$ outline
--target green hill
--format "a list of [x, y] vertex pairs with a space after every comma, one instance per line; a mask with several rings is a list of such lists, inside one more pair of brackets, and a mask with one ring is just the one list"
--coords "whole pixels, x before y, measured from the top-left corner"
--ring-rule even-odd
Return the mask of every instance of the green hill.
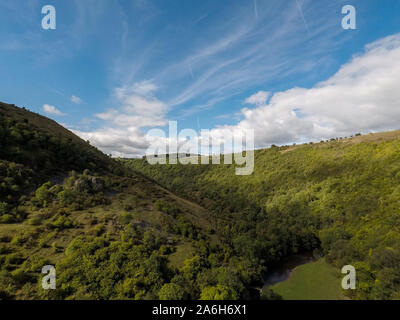
[[[0, 109], [0, 299], [199, 299], [205, 288], [209, 295], [214, 293], [226, 298], [248, 297], [250, 293], [246, 288], [239, 271], [225, 261], [218, 235], [214, 234], [209, 212], [200, 206], [179, 197], [136, 172], [121, 165], [50, 119], [17, 107], [1, 103]], [[57, 273], [57, 290], [44, 290], [41, 285], [42, 267], [49, 264], [55, 266]]]
[[[357, 269], [357, 290], [342, 292], [353, 299], [398, 299], [400, 295], [400, 132], [390, 132], [306, 145], [278, 147], [256, 151], [254, 173], [250, 176], [235, 176], [235, 165], [150, 165], [143, 159], [116, 161], [48, 118], [11, 105], [0, 104], [0, 299], [239, 299], [259, 298], [258, 288], [262, 287], [265, 272], [291, 254], [312, 250], [316, 256], [323, 256], [329, 265], [325, 269], [336, 270], [339, 276], [342, 265], [351, 264]], [[43, 290], [41, 268], [49, 263], [57, 269], [57, 290]], [[304, 282], [300, 272], [294, 282], [281, 286], [283, 292]], [[266, 290], [263, 298], [272, 299], [277, 296]], [[306, 274], [310, 278], [315, 268], [308, 266]], [[332, 286], [335, 277], [330, 276]]]
[[11, 162], [20, 163], [34, 170], [37, 175], [58, 173], [61, 170], [79, 170], [88, 169], [100, 172], [110, 171], [116, 167], [115, 162], [87, 142], [84, 141], [54, 121], [38, 114], [10, 105], [0, 103], [0, 158]]
[[251, 276], [255, 279], [260, 265], [267, 267], [276, 263], [284, 257], [297, 252], [314, 250], [315, 254], [322, 255], [339, 271], [346, 264], [352, 264], [357, 270], [357, 289], [344, 292], [350, 297], [356, 299], [400, 299], [400, 131], [395, 131], [321, 142], [294, 146], [275, 147], [255, 151], [255, 170], [251, 176], [235, 176], [235, 165], [149, 165], [144, 159], [124, 160], [127, 166], [141, 172], [170, 190], [202, 205], [214, 213], [216, 230], [225, 244], [231, 248], [233, 256], [246, 257]]

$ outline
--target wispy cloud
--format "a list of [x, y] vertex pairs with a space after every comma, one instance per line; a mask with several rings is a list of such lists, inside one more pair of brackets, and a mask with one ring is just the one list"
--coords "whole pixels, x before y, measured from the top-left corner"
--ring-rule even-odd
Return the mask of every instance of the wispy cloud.
[[[400, 78], [400, 33], [379, 40], [367, 45], [364, 52], [355, 56], [352, 60], [345, 64], [332, 76], [309, 89], [298, 87], [275, 93], [270, 97], [269, 91], [258, 91], [244, 101], [254, 105], [253, 109], [243, 108], [240, 114], [233, 114], [237, 118], [243, 118], [235, 125], [218, 126], [210, 131], [211, 137], [222, 137], [226, 131], [249, 129], [255, 129], [256, 147], [264, 147], [270, 144], [280, 144], [325, 139], [335, 136], [349, 136], [357, 132], [368, 132], [382, 130], [397, 129], [400, 116], [400, 110], [397, 106], [400, 96], [398, 85]], [[130, 156], [144, 154], [150, 142], [159, 139], [159, 143], [163, 142], [160, 138], [148, 136], [140, 131], [138, 127], [110, 127], [92, 132], [76, 132], [83, 137], [89, 139], [105, 151], [113, 151], [115, 155]], [[222, 120], [227, 119], [232, 119], [232, 115], [223, 114], [214, 118]], [[111, 114], [110, 119], [115, 116]]]
[[[325, 139], [336, 136], [348, 136], [357, 132], [370, 132], [383, 130], [398, 129], [398, 121], [400, 117], [400, 110], [397, 105], [400, 100], [400, 93], [397, 88], [400, 80], [400, 33], [376, 41], [366, 46], [365, 52], [356, 56], [349, 62], [343, 65], [333, 76], [309, 89], [299, 87], [276, 93], [266, 102], [251, 109], [245, 108], [241, 111], [244, 119], [231, 128], [250, 128], [255, 130], [256, 141], [258, 146], [263, 146], [274, 143], [286, 143]], [[248, 99], [254, 102], [261, 102], [262, 99], [255, 98], [260, 94], [255, 94]]]
[[196, 24], [208, 17], [208, 13], [205, 14], [201, 16], [197, 19], [196, 18], [193, 22], [193, 24]]
[[254, 6], [254, 15], [257, 20], [258, 17], [258, 11], [257, 4], [257, 0], [253, 0]]
[[63, 113], [54, 106], [53, 105], [45, 104], [42, 106], [42, 110], [46, 113], [51, 115], [64, 116], [65, 114]]
[[299, 2], [299, 0], [295, 0], [300, 14], [305, 26], [306, 32], [307, 30], [308, 35], [310, 35], [310, 31], [306, 20], [304, 15], [302, 7]]
[[[195, 46], [194, 52], [189, 54], [178, 62], [169, 64], [152, 78], [155, 83], [167, 84], [170, 89], [169, 94], [166, 100], [168, 105], [175, 108], [184, 105], [185, 109], [190, 108], [201, 110], [198, 99], [202, 100], [201, 104], [208, 105], [213, 101], [220, 101], [219, 97], [223, 99], [234, 90], [238, 91], [256, 84], [272, 82], [295, 73], [302, 72], [306, 75], [308, 70], [327, 61], [326, 53], [323, 58], [321, 53], [338, 47], [336, 36], [341, 30], [337, 27], [337, 16], [334, 20], [331, 15], [321, 16], [320, 6], [304, 2], [301, 7], [299, 2], [282, 3], [274, 2], [269, 8], [254, 1], [248, 13], [243, 10], [230, 20], [224, 23], [225, 25], [213, 40], [208, 40], [202, 47]], [[311, 31], [304, 17], [303, 10], [304, 6], [309, 6], [308, 11], [315, 27]], [[299, 23], [306, 25], [307, 33], [303, 33], [299, 27]], [[313, 44], [308, 46], [303, 43], [312, 37]], [[189, 65], [189, 76], [192, 81], [187, 80]], [[259, 19], [253, 19], [255, 14]], [[332, 5], [331, 11], [335, 12]], [[291, 53], [296, 51], [297, 55]], [[345, 36], [342, 41], [346, 40]]]
[[81, 104], [83, 102], [81, 98], [77, 96], [73, 95], [72, 95], [70, 100], [72, 100], [70, 101], [76, 104]]
[[[326, 1], [322, 4], [306, 1], [302, 3], [273, 1], [268, 4], [255, 0], [253, 2], [230, 8], [226, 19], [212, 20], [209, 15], [191, 20], [188, 24], [165, 28], [166, 32], [155, 35], [141, 47], [133, 40], [141, 36], [127, 37], [125, 32], [121, 40], [122, 53], [114, 59], [112, 67], [113, 74], [112, 82], [117, 83], [112, 90], [120, 107], [109, 109], [96, 114], [96, 118], [107, 122], [102, 131], [82, 133], [86, 137], [96, 137], [105, 136], [112, 128], [112, 136], [117, 137], [124, 132], [131, 137], [135, 134], [138, 139], [143, 137], [138, 134], [144, 126], [163, 126], [168, 118], [168, 112], [174, 111], [174, 119], [183, 119], [205, 110], [209, 110], [221, 103], [255, 86], [266, 88], [245, 101], [254, 104], [256, 108], [266, 104], [269, 98], [268, 85], [293, 75], [312, 76], [311, 71], [325, 66], [330, 57], [326, 53], [338, 48], [349, 38], [345, 36], [338, 41], [336, 36], [342, 31], [337, 26], [337, 18], [328, 12], [335, 12], [334, 4]], [[206, 19], [210, 18], [211, 25], [201, 24], [202, 31], [196, 34], [196, 38], [182, 39], [167, 32], [177, 32], [183, 28], [199, 28], [200, 25], [193, 25], [192, 21]], [[189, 40], [186, 46], [180, 46], [178, 51], [173, 45], [178, 38], [180, 44], [185, 40]], [[245, 119], [245, 113], [234, 113], [236, 119]], [[147, 21], [140, 25], [144, 35], [148, 26]], [[123, 30], [128, 30], [128, 23], [122, 20]], [[311, 21], [310, 26], [305, 20], [303, 10]], [[143, 114], [147, 110], [154, 110], [151, 114]], [[138, 92], [139, 88], [147, 92]]]

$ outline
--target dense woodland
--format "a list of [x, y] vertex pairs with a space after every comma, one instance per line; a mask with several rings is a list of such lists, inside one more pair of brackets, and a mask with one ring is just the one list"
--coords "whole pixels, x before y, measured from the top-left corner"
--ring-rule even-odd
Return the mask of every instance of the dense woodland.
[[[12, 105], [0, 104], [0, 299], [219, 299], [260, 298], [260, 293], [249, 286], [253, 277], [253, 270], [247, 270], [246, 264], [240, 265], [244, 258], [234, 257], [229, 248], [222, 243], [212, 226], [209, 212], [201, 207], [178, 197], [148, 179], [108, 157], [51, 120]], [[57, 290], [44, 290], [41, 285], [43, 265], [55, 265], [57, 274]]]
[[[11, 105], [0, 104], [0, 299], [280, 299], [274, 292], [266, 290], [260, 294], [264, 274], [286, 256], [303, 251], [313, 252], [315, 256], [323, 256], [339, 270], [346, 263], [357, 267], [358, 290], [345, 292], [351, 299], [400, 299], [400, 141], [398, 132], [290, 147], [275, 147], [255, 152], [255, 172], [250, 176], [235, 176], [234, 165], [150, 165], [143, 159], [114, 161], [51, 120]], [[55, 265], [57, 272], [57, 290], [43, 290], [41, 286], [41, 268], [47, 264]]]
[[347, 139], [335, 139], [314, 144], [278, 147], [255, 151], [255, 172], [249, 176], [235, 176], [235, 165], [150, 165], [144, 160], [124, 160], [128, 166], [145, 174], [169, 189], [204, 206], [213, 212], [217, 231], [225, 245], [230, 248], [233, 257], [246, 257], [248, 276], [255, 282], [263, 268], [278, 262], [282, 257], [305, 250], [313, 250], [315, 255], [324, 256], [328, 262], [340, 269], [347, 264], [353, 265], [357, 271], [358, 289], [344, 292], [352, 299], [400, 299], [400, 131], [354, 137]]

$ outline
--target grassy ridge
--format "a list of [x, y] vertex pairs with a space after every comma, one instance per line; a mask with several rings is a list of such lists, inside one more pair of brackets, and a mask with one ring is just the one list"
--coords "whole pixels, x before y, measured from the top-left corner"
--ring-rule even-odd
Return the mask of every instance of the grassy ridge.
[[[259, 150], [255, 156], [255, 170], [252, 176], [235, 176], [235, 165], [151, 166], [142, 160], [125, 160], [123, 166], [49, 119], [9, 105], [0, 104], [0, 299], [156, 299], [238, 299], [258, 298], [258, 293], [251, 289], [262, 284], [262, 277], [267, 268], [289, 254], [314, 250], [337, 268], [349, 263], [357, 268], [358, 289], [347, 293], [354, 299], [395, 299], [400, 297], [400, 146], [399, 131], [315, 144]], [[41, 290], [41, 266], [54, 263], [57, 269], [57, 291]], [[138, 172], [155, 180], [167, 190], [147, 179]]]
[[325, 255], [327, 261], [339, 268], [346, 264], [353, 264], [359, 273], [359, 289], [346, 293], [356, 299], [395, 299], [400, 298], [400, 131], [394, 131], [326, 142], [293, 146], [276, 147], [255, 151], [255, 172], [249, 176], [234, 176], [234, 165], [148, 165], [145, 160], [126, 160], [129, 166], [154, 179], [164, 186], [207, 207], [219, 216], [219, 232], [227, 236], [236, 255], [246, 255], [248, 251], [267, 266], [282, 257], [300, 250], [318, 249]]
[[[259, 297], [248, 289], [250, 272], [242, 263], [242, 258], [233, 256], [215, 232], [212, 215], [202, 207], [179, 197], [140, 174], [121, 165], [50, 119], [16, 107], [0, 103], [0, 299], [184, 299], [215, 298], [230, 299]], [[42, 290], [42, 267], [49, 264], [55, 266], [57, 273], [57, 290]]]

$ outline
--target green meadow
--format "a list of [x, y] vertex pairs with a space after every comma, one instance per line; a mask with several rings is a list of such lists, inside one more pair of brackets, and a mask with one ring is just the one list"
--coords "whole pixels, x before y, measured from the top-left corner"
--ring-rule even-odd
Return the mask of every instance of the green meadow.
[[270, 287], [273, 291], [281, 296], [285, 300], [338, 300], [345, 299], [341, 291], [341, 282], [340, 271], [326, 262], [324, 258], [317, 261], [298, 266], [293, 272], [288, 280], [276, 284]]

